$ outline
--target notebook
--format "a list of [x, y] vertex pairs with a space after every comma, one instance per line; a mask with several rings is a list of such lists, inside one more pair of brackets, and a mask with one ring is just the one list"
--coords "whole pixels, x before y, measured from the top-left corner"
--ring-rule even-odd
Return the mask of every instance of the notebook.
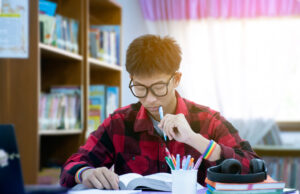
[[33, 185], [24, 187], [22, 172], [20, 162], [20, 155], [18, 151], [17, 142], [15, 134], [13, 125], [2, 125], [1, 123], [0, 128], [0, 193], [2, 194], [15, 193], [19, 194], [28, 193], [66, 193], [68, 189], [59, 186], [49, 185]]

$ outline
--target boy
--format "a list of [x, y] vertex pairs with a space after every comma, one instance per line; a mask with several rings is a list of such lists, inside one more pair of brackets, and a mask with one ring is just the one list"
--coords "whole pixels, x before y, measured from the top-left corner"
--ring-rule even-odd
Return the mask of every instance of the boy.
[[[133, 172], [145, 175], [161, 172], [171, 172], [165, 161], [165, 148], [167, 147], [172, 154], [189, 155], [197, 159], [213, 141], [215, 146], [210, 157], [202, 161], [198, 171], [198, 182], [203, 185], [207, 168], [220, 162], [227, 158], [234, 158], [239, 160], [243, 166], [242, 173], [248, 173], [250, 160], [257, 157], [248, 142], [241, 139], [236, 129], [217, 112], [207, 107], [196, 104], [181, 97], [176, 90], [182, 75], [178, 70], [181, 62], [181, 50], [178, 44], [171, 38], [151, 35], [144, 35], [134, 40], [129, 46], [126, 56], [126, 68], [131, 78], [129, 86], [132, 93], [140, 102], [118, 109], [105, 120], [95, 132], [91, 133], [85, 145], [79, 148], [78, 152], [74, 154], [68, 159], [63, 168], [60, 182], [62, 186], [72, 187], [77, 183], [81, 183], [90, 188], [109, 189], [118, 189], [118, 175]], [[164, 116], [160, 121], [159, 106], [163, 106]], [[108, 169], [114, 164], [114, 172]], [[169, 139], [164, 141], [164, 132]]]

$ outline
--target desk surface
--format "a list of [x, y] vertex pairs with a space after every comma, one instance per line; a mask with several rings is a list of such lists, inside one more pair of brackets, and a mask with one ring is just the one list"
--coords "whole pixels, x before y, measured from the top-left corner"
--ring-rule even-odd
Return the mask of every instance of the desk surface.
[[[122, 190], [120, 191], [99, 190], [91, 189], [93, 190], [83, 190], [71, 191], [68, 193], [73, 194], [101, 194], [101, 193], [105, 194], [111, 193], [118, 194], [127, 194], [131, 193], [133, 192], [131, 191]], [[138, 193], [153, 194], [168, 194], [173, 192], [168, 192], [150, 191], [146, 191], [138, 192], [140, 191], [136, 191], [132, 193]], [[205, 188], [198, 190], [197, 194], [205, 194], [207, 189]], [[287, 192], [290, 194], [299, 194], [299, 191], [294, 191], [296, 192]], [[90, 191], [94, 191], [95, 192], [90, 192]]]

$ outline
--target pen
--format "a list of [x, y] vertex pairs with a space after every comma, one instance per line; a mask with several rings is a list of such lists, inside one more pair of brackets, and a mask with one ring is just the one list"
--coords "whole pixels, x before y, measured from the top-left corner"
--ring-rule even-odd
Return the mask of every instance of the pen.
[[[163, 110], [162, 106], [159, 106], [159, 110], [160, 120], [164, 119], [163, 118]], [[163, 131], [164, 136], [164, 140], [167, 141], [167, 138], [165, 132]]]
[[186, 156], [184, 156], [182, 160], [182, 169], [184, 169], [185, 164], [186, 160]]
[[175, 170], [175, 168], [170, 158], [166, 157], [165, 158], [165, 159], [169, 167], [173, 170]]
[[171, 159], [173, 162], [175, 168], [176, 166], [176, 160], [174, 156], [173, 155], [172, 153], [171, 155]]
[[194, 161], [191, 166], [191, 169], [194, 169]]
[[192, 157], [188, 165], [187, 170], [191, 170], [190, 169], [194, 160], [194, 158]]
[[180, 156], [178, 153], [176, 156], [176, 170], [179, 170], [180, 168]]
[[191, 157], [191, 155], [188, 155], [186, 160], [185, 165], [183, 170], [187, 170], [187, 168], [189, 164]]
[[165, 147], [165, 149], [166, 153], [169, 158], [172, 158], [170, 153], [167, 147]]
[[201, 155], [198, 159], [193, 169], [198, 169], [202, 161], [203, 157], [203, 155]]

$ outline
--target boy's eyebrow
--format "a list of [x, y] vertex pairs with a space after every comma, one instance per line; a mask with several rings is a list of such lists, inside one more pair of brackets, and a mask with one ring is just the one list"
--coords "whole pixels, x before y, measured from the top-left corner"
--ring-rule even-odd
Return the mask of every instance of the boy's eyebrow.
[[[165, 82], [161, 80], [159, 81], [158, 81], [150, 85], [152, 85], [161, 83], [165, 83]], [[137, 81], [134, 81], [133, 79], [134, 84], [142, 85], [145, 86], [145, 85]]]

